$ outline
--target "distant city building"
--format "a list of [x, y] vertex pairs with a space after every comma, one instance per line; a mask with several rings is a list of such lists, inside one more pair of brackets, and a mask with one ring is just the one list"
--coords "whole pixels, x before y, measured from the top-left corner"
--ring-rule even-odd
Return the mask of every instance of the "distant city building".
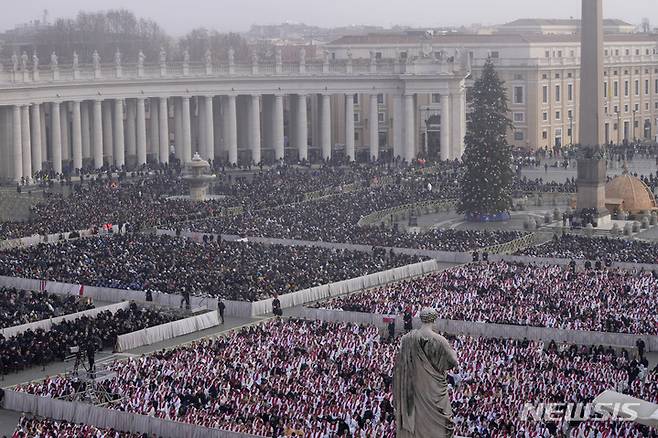
[[[428, 53], [451, 55], [458, 51], [467, 51], [475, 78], [488, 56], [493, 58], [500, 76], [507, 84], [510, 112], [514, 127], [507, 137], [515, 146], [533, 148], [550, 148], [579, 141], [577, 125], [580, 72], [580, 38], [577, 34], [532, 32], [531, 28], [541, 29], [544, 23], [557, 23], [554, 29], [570, 27], [577, 30], [578, 21], [568, 20], [560, 26], [561, 20], [516, 20], [516, 28], [520, 29], [522, 24], [526, 25], [524, 33], [494, 33], [490, 35], [455, 33], [422, 36], [404, 33], [371, 34], [342, 37], [326, 45], [330, 58], [337, 60], [347, 59], [349, 52], [353, 58], [369, 58], [371, 51], [377, 59], [410, 59]], [[625, 33], [606, 34], [604, 98], [602, 104], [606, 116], [605, 127], [605, 141], [614, 143], [641, 139], [654, 139], [658, 129], [658, 59], [656, 34]], [[440, 120], [440, 111], [435, 105], [440, 95], [418, 96], [422, 117], [436, 121]], [[630, 25], [618, 20], [607, 20], [608, 28], [627, 30]], [[439, 136], [440, 126], [428, 122], [430, 137]], [[386, 113], [390, 111], [391, 103], [388, 98], [380, 111]], [[420, 123], [421, 137], [425, 131], [425, 123]]]
[[[498, 26], [497, 30], [502, 33], [537, 33], [546, 35], [551, 34], [555, 35], [560, 34], [565, 35], [578, 33], [580, 30], [580, 20], [576, 19], [530, 19], [526, 18], [517, 20]], [[636, 26], [618, 19], [604, 19], [604, 33], [613, 34], [622, 34], [635, 32]]]

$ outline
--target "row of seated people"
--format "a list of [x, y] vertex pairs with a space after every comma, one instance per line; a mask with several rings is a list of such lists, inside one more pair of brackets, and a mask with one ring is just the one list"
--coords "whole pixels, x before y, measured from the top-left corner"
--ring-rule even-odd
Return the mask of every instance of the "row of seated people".
[[142, 307], [138, 307], [134, 302], [126, 309], [121, 309], [113, 313], [109, 310], [100, 313], [93, 317], [84, 316], [54, 324], [50, 330], [38, 329], [25, 331], [19, 334], [6, 338], [0, 334], [0, 375], [16, 372], [38, 365], [44, 366], [55, 361], [63, 361], [71, 352], [71, 347], [79, 347], [84, 348], [89, 343], [93, 343], [96, 349], [113, 348], [118, 336], [167, 323], [182, 318], [182, 313]]
[[[343, 323], [277, 319], [215, 338], [137, 358], [116, 362], [108, 368], [117, 375], [102, 383], [108, 391], [121, 398], [111, 409], [265, 437], [314, 436], [394, 438], [396, 429], [392, 393], [393, 367], [398, 341], [386, 342], [375, 327]], [[624, 353], [598, 347], [580, 347], [522, 340], [490, 339], [462, 336], [448, 339], [458, 354], [459, 366], [448, 374], [457, 436], [557, 436], [556, 430], [578, 431], [574, 436], [621, 436], [633, 437], [650, 436], [645, 429], [628, 422], [586, 422], [565, 424], [519, 419], [524, 404], [545, 400], [587, 403], [606, 389], [615, 389], [648, 401], [658, 402], [658, 371]], [[63, 376], [18, 386], [18, 390], [46, 397], [61, 397], [74, 391], [74, 381]]]
[[434, 307], [442, 319], [580, 330], [654, 335], [658, 334], [658, 278], [650, 272], [632, 272], [617, 270], [592, 270], [575, 272], [567, 267], [499, 262], [495, 263], [478, 263], [454, 268], [415, 279], [398, 282], [376, 289], [337, 298], [317, 304], [320, 308], [387, 315], [396, 314], [418, 315], [423, 307]]
[[0, 288], [0, 329], [21, 325], [64, 315], [80, 312], [94, 308], [93, 304], [88, 301], [77, 296], [66, 296], [50, 294], [46, 291], [30, 291], [13, 288]]
[[584, 236], [570, 234], [566, 234], [540, 245], [531, 247], [518, 251], [515, 255], [538, 257], [597, 260], [603, 257], [611, 261], [633, 263], [658, 264], [658, 247], [655, 243], [637, 240], [603, 237], [592, 238]]
[[232, 300], [253, 301], [321, 285], [345, 280], [418, 262], [423, 258], [378, 250], [370, 252], [314, 247], [273, 245], [245, 242], [230, 242], [219, 240], [200, 242], [185, 238], [139, 234], [125, 234], [66, 241], [55, 245], [41, 244], [31, 247], [4, 251], [0, 260], [0, 275], [56, 280], [61, 282], [124, 289], [160, 291], [166, 293], [217, 296]]

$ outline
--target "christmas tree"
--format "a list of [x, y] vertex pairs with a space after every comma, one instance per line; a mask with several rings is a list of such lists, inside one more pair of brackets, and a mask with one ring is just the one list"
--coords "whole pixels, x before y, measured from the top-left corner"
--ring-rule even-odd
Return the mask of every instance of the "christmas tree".
[[490, 58], [485, 64], [481, 76], [474, 84], [469, 100], [472, 111], [467, 115], [467, 129], [463, 159], [465, 170], [460, 182], [461, 188], [461, 197], [457, 206], [457, 211], [466, 215], [468, 220], [501, 220], [509, 218], [509, 209], [512, 204], [511, 190], [513, 178], [512, 161], [512, 149], [506, 138], [507, 130], [513, 125], [507, 117], [508, 109], [506, 90], [503, 82], [498, 76]]

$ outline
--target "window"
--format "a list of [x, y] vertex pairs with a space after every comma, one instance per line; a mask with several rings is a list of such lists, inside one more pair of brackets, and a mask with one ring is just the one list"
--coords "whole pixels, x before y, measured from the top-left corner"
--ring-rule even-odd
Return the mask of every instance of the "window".
[[635, 96], [639, 96], [640, 94], [640, 82], [639, 80], [635, 80], [634, 84], [635, 92]]
[[624, 112], [627, 113], [629, 112], [629, 107], [628, 105], [624, 105]]
[[514, 134], [514, 140], [517, 141], [523, 141], [524, 139], [524, 133], [522, 132], [516, 131]]
[[656, 101], [655, 104], [655, 109], [658, 110], [658, 101]]
[[514, 122], [524, 122], [525, 118], [525, 114], [521, 112], [517, 112], [513, 113], [513, 118]]
[[514, 103], [517, 104], [523, 104], [524, 102], [524, 87], [520, 86], [515, 86], [514, 89]]
[[645, 80], [644, 88], [645, 90], [645, 95], [649, 95], [649, 88], [650, 88], [649, 84], [649, 80]]
[[635, 104], [635, 111], [638, 112], [639, 112], [640, 109], [639, 104]]
[[630, 92], [630, 86], [629, 81], [624, 81], [624, 96], [629, 96]]
[[545, 58], [550, 58], [550, 51], [545, 51]]
[[555, 88], [555, 100], [556, 102], [560, 102], [561, 96], [561, 89], [560, 85], [556, 85]]
[[569, 120], [572, 120], [573, 118], [573, 114], [572, 110], [568, 110], [568, 111], [567, 115]]
[[573, 57], [571, 58], [575, 57], [575, 52], [576, 51], [572, 50], [570, 52], [570, 57]]
[[607, 114], [608, 114], [609, 111], [607, 106], [605, 106], [604, 109], [604, 113]]
[[638, 49], [636, 49], [636, 56], [639, 56], [640, 54], [640, 50]]
[[548, 121], [548, 112], [543, 112], [542, 116], [543, 120], [544, 121]]
[[542, 139], [546, 140], [548, 137], [548, 133], [545, 129], [543, 132], [542, 130]]
[[634, 127], [637, 128], [639, 127], [639, 122], [640, 121], [636, 120], [634, 122]]
[[604, 88], [603, 92], [604, 98], [607, 98], [608, 96], [608, 82], [604, 82]]
[[555, 120], [559, 121], [560, 119], [561, 121], [561, 113], [560, 111], [556, 111], [555, 114]]
[[[542, 102], [545, 104], [549, 103], [548, 102], [548, 86], [543, 86], [542, 93], [543, 91], [543, 95]], [[658, 81], [657, 79], [657, 83], [658, 85]]]
[[617, 49], [615, 49], [615, 56], [619, 56], [619, 50]]
[[356, 105], [360, 104], [359, 103], [359, 94], [354, 94], [353, 97], [353, 103]]
[[408, 55], [407, 51], [402, 51], [400, 54], [400, 56], [402, 60], [406, 60], [408, 56]]
[[555, 79], [560, 79], [560, 73], [556, 73], [555, 75]]
[[572, 78], [573, 76], [573, 74], [572, 73], [568, 73], [567, 76], [567, 78]]
[[658, 94], [658, 79], [656, 79], [655, 82], [655, 93]]
[[562, 56], [562, 52], [560, 49], [558, 52], [558, 58], [561, 58]]
[[356, 112], [354, 114], [354, 121], [355, 123], [359, 123], [360, 121], [360, 113]]
[[379, 105], [383, 105], [384, 103], [384, 95], [382, 94], [378, 94], [377, 97], [377, 104]]
[[625, 55], [628, 56], [630, 55], [630, 50], [628, 49], [625, 50]]
[[514, 80], [523, 80], [523, 75], [521, 74], [515, 74], [514, 76]]
[[381, 112], [379, 112], [378, 115], [378, 122], [380, 123], [384, 123], [385, 121], [385, 113]]
[[649, 111], [649, 107], [650, 107], [648, 102], [646, 103], [645, 104], [645, 111]]
[[614, 112], [616, 115], [619, 111], [619, 107], [618, 106], [614, 106]]
[[568, 101], [573, 101], [573, 84], [568, 84], [567, 87]]
[[608, 49], [605, 49], [605, 56], [609, 56], [609, 52]]
[[354, 135], [354, 139], [357, 143], [359, 141], [360, 137], [359, 132], [357, 131], [355, 131]]
[[433, 104], [441, 103], [440, 102], [440, 94], [434, 93], [433, 92], [431, 100]]
[[618, 97], [619, 95], [619, 86], [618, 81], [614, 81], [613, 86], [613, 97]]
[[375, 55], [376, 60], [381, 60], [382, 58], [382, 52], [376, 52]]
[[492, 51], [491, 54], [491, 58], [494, 59], [498, 59], [499, 57], [499, 52], [497, 51]]

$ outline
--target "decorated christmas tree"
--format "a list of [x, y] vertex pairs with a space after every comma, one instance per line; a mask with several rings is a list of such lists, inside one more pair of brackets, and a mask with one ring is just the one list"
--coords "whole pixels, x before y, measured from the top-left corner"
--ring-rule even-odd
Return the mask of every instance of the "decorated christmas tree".
[[506, 139], [507, 130], [513, 125], [507, 117], [508, 109], [506, 90], [503, 82], [498, 76], [490, 58], [485, 64], [481, 76], [474, 84], [469, 100], [472, 111], [467, 115], [467, 129], [463, 159], [465, 170], [461, 180], [461, 197], [457, 206], [457, 212], [465, 214], [468, 220], [481, 221], [504, 220], [509, 218], [509, 209], [512, 204], [511, 191], [513, 179], [512, 160], [512, 150]]

